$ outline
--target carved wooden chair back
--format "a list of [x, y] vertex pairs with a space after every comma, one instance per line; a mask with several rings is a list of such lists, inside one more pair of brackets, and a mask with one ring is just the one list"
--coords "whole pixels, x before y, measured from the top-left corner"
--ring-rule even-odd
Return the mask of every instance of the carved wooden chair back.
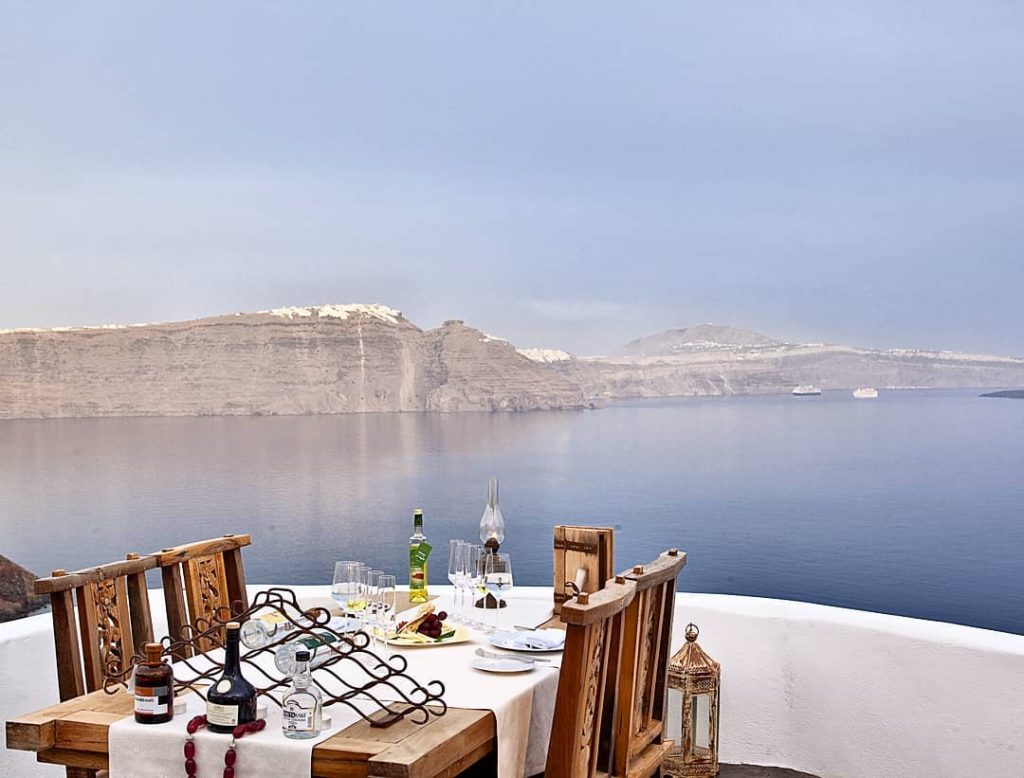
[[562, 603], [561, 620], [565, 623], [567, 635], [562, 660], [544, 778], [589, 778], [597, 774], [600, 737], [607, 714], [605, 710], [607, 684], [614, 681], [614, 670], [609, 672], [610, 658], [617, 654], [617, 647], [612, 644], [622, 633], [620, 623], [635, 594], [636, 584], [619, 577], [606, 583], [604, 588], [592, 593], [583, 593]]
[[[237, 534], [166, 548], [152, 555], [161, 569], [169, 634], [175, 640], [183, 637], [185, 628], [190, 627], [198, 632], [204, 631], [218, 612], [223, 619], [247, 606], [247, 597], [241, 549], [252, 542], [249, 534]], [[199, 650], [204, 651], [217, 647], [214, 640], [199, 641]]]
[[618, 670], [614, 683], [608, 683], [606, 704], [615, 706], [611, 724], [603, 733], [602, 746], [608, 753], [601, 758], [612, 778], [644, 778], [657, 773], [673, 743], [663, 738], [666, 711], [668, 663], [671, 657], [671, 637], [677, 578], [686, 563], [686, 553], [671, 548], [649, 564], [637, 566], [617, 577], [635, 583], [635, 597], [616, 626], [621, 629], [621, 639], [613, 642], [618, 653], [609, 660]]
[[59, 693], [62, 701], [102, 688], [107, 669], [120, 672], [134, 653], [141, 653], [140, 645], [153, 640], [153, 629], [146, 583], [146, 571], [155, 568], [156, 560], [130, 553], [125, 560], [68, 573], [63, 570], [55, 570], [50, 577], [36, 579], [34, 586], [36, 594], [49, 594], [52, 607]]

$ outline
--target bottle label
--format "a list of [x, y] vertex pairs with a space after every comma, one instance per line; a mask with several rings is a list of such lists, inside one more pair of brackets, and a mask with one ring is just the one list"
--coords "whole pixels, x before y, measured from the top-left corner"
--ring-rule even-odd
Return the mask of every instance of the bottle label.
[[170, 692], [168, 686], [154, 687], [143, 687], [137, 686], [135, 690], [135, 697], [134, 712], [149, 715], [157, 715], [166, 714], [170, 708], [168, 704]]
[[237, 726], [239, 718], [239, 707], [236, 703], [228, 705], [209, 702], [207, 704], [207, 718], [209, 723], [220, 726]]
[[283, 720], [282, 726], [284, 730], [293, 731], [312, 731], [314, 728], [314, 711], [311, 709], [304, 709], [296, 702], [292, 700], [288, 702], [282, 712]]
[[414, 595], [414, 602], [416, 593], [422, 598], [427, 586], [427, 560], [432, 549], [429, 543], [425, 542], [410, 546], [410, 579], [409, 584], [410, 590]]
[[432, 546], [425, 541], [410, 547], [410, 566], [415, 567], [422, 568], [426, 565], [428, 557], [432, 550]]

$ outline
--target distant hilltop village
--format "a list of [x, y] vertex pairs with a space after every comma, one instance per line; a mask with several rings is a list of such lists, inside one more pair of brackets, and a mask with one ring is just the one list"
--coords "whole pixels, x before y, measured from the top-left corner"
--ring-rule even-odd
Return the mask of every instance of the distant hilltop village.
[[800, 383], [832, 389], [869, 385], [894, 388], [1012, 387], [1024, 384], [1024, 359], [930, 351], [863, 349], [839, 345], [787, 343], [741, 328], [707, 325], [664, 331], [628, 343], [615, 356], [582, 358], [556, 349], [523, 349], [452, 319], [433, 330], [420, 330], [397, 310], [381, 305], [351, 304], [280, 308], [179, 322], [44, 329], [0, 330], [0, 418], [317, 414], [356, 412], [499, 411], [582, 408], [616, 399], [787, 392]]

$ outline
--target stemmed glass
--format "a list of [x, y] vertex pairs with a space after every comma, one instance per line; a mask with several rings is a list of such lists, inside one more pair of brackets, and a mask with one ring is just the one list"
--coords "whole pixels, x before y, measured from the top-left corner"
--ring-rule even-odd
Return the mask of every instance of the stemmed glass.
[[491, 553], [486, 555], [484, 566], [484, 584], [487, 592], [493, 595], [497, 601], [494, 628], [497, 632], [500, 628], [500, 614], [502, 602], [512, 592], [513, 586], [512, 566], [509, 553]]
[[390, 656], [390, 650], [387, 643], [387, 637], [390, 633], [392, 621], [395, 617], [396, 601], [396, 577], [393, 575], [381, 574], [378, 580], [377, 607], [381, 632], [382, 648], [386, 657]]
[[483, 624], [475, 618], [475, 603], [477, 595], [483, 591], [483, 545], [467, 543], [464, 547], [466, 573], [463, 582], [463, 586], [466, 597], [466, 611], [465, 622], [469, 627], [482, 628]]
[[336, 563], [331, 589], [331, 597], [338, 602], [343, 614], [347, 612], [348, 604], [355, 592], [355, 585], [358, 581], [359, 562], [351, 561], [340, 561]]
[[357, 616], [364, 624], [368, 629], [372, 631], [375, 613], [374, 608], [378, 578], [382, 574], [381, 570], [363, 569], [360, 583], [362, 592], [361, 599], [363, 604], [361, 609]]
[[451, 617], [453, 621], [459, 621], [458, 615], [460, 604], [460, 588], [458, 583], [460, 578], [460, 568], [461, 562], [460, 557], [462, 540], [452, 539], [449, 543], [448, 578], [450, 583], [453, 587], [453, 606], [451, 610]]

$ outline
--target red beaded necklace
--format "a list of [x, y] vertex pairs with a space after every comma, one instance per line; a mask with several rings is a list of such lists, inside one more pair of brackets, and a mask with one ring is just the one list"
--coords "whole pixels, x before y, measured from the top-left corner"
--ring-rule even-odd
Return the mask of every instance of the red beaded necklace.
[[[225, 765], [222, 778], [234, 778], [237, 755], [235, 749], [235, 741], [247, 734], [261, 731], [265, 728], [266, 722], [263, 718], [254, 721], [236, 726], [232, 732], [232, 739], [225, 754], [224, 761]], [[196, 748], [193, 738], [194, 733], [207, 724], [207, 716], [198, 714], [187, 723], [187, 734], [184, 746], [185, 766], [186, 775], [192, 778], [197, 775], [197, 764], [195, 760]]]

